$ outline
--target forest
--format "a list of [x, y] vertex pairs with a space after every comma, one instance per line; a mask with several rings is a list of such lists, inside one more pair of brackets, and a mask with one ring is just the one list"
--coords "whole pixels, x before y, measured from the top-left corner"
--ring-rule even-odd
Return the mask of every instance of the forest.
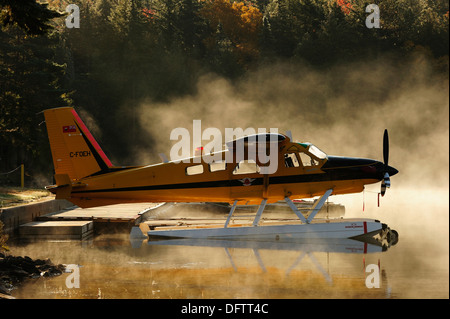
[[[53, 168], [42, 111], [52, 107], [75, 106], [115, 165], [145, 165], [141, 157], [129, 156], [139, 147], [157, 155], [157, 137], [142, 126], [149, 125], [158, 126], [160, 107], [172, 101], [199, 94], [199, 81], [211, 75], [224, 80], [245, 96], [257, 94], [241, 92], [249, 87], [242, 83], [259, 80], [253, 75], [274, 65], [283, 65], [282, 70], [294, 70], [299, 65], [319, 73], [338, 67], [358, 65], [388, 57], [392, 68], [409, 69], [411, 58], [419, 55], [428, 61], [430, 77], [449, 78], [449, 0], [260, 0], [242, 1], [220, 0], [63, 0], [0, 0], [0, 185], [18, 185], [18, 171], [8, 174], [23, 163], [26, 169], [26, 185], [42, 187], [52, 182]], [[80, 9], [80, 28], [67, 28], [65, 7], [75, 3]], [[368, 28], [365, 23], [368, 15], [365, 8], [373, 2], [380, 8], [380, 28]], [[153, 123], [144, 122], [139, 118], [143, 105], [156, 116]], [[182, 104], [170, 116], [192, 118]], [[379, 92], [379, 99], [388, 93]], [[299, 104], [297, 112], [304, 111]], [[264, 93], [257, 97], [264, 100]]]

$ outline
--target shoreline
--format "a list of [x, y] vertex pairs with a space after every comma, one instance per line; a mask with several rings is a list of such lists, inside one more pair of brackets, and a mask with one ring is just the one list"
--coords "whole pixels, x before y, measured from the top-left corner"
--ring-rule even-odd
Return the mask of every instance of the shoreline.
[[42, 260], [44, 259], [36, 259], [34, 260], [27, 256], [15, 256], [3, 253], [0, 252], [0, 299], [16, 299], [11, 296], [11, 291], [19, 287], [28, 280], [37, 279], [43, 277], [50, 277], [59, 276], [65, 272], [66, 267], [62, 264], [54, 265], [50, 259]]

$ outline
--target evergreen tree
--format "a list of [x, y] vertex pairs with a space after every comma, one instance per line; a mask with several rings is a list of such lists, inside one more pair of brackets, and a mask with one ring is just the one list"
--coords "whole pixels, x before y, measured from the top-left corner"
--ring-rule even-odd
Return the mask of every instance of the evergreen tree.
[[48, 4], [44, 3], [39, 3], [35, 0], [0, 0], [0, 25], [4, 26], [17, 25], [29, 34], [38, 35], [45, 34], [52, 29], [50, 22], [52, 19], [63, 16], [61, 13], [48, 8]]
[[59, 47], [60, 43], [57, 33], [50, 35], [30, 36], [16, 26], [9, 26], [0, 31], [0, 154], [2, 170], [7, 170], [24, 163], [29, 173], [34, 169], [38, 171], [42, 166], [47, 167], [50, 154], [46, 153], [46, 148], [42, 149], [40, 145], [43, 127], [38, 124], [43, 120], [36, 114], [47, 108], [67, 105], [70, 101], [67, 94], [67, 90], [63, 87], [65, 67]]

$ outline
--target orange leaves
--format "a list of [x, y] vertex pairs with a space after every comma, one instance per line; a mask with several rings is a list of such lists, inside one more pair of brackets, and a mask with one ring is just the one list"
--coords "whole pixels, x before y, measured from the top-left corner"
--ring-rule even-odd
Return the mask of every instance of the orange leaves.
[[338, 5], [345, 14], [349, 14], [353, 8], [353, 6], [351, 2], [351, 0], [336, 0], [337, 5]]
[[155, 12], [153, 9], [147, 8], [143, 8], [142, 10], [142, 14], [146, 17], [144, 18], [150, 19], [150, 20], [154, 18]]
[[222, 36], [228, 39], [231, 46], [231, 50], [236, 54], [239, 61], [242, 64], [257, 57], [259, 53], [258, 44], [259, 35], [262, 25], [262, 13], [256, 8], [251, 5], [247, 5], [242, 2], [232, 2], [229, 0], [207, 0], [200, 14], [208, 20], [212, 33], [212, 38], [206, 40], [207, 45], [217, 45], [218, 36]]
[[256, 8], [252, 6], [247, 6], [242, 2], [233, 2], [232, 8], [235, 13], [240, 16], [241, 23], [248, 28], [250, 32], [258, 32], [261, 26], [262, 22], [262, 15], [260, 11]]

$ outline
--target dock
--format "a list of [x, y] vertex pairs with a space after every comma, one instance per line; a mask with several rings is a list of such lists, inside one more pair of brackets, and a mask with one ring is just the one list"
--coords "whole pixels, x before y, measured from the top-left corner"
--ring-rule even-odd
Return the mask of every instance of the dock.
[[84, 240], [90, 238], [93, 234], [94, 226], [92, 221], [35, 221], [22, 225], [19, 229], [19, 234], [21, 239], [36, 239], [36, 238], [48, 240]]
[[[54, 200], [47, 203], [4, 209], [0, 215], [0, 219], [8, 226], [10, 237], [16, 237], [27, 240], [85, 240], [97, 235], [107, 233], [124, 233], [129, 234], [133, 226], [142, 225], [145, 229], [154, 230], [167, 230], [171, 227], [181, 228], [190, 227], [223, 227], [231, 206], [226, 203], [142, 203], [122, 204], [82, 209], [69, 203], [65, 203], [60, 200]], [[295, 216], [286, 205], [280, 204], [269, 205], [261, 223], [273, 225], [279, 222], [295, 222]], [[247, 224], [253, 217], [257, 207], [244, 205], [236, 208], [236, 212], [230, 223], [230, 227]], [[320, 213], [325, 217], [336, 217], [345, 215], [345, 208], [341, 205], [331, 203], [322, 208]], [[302, 202], [295, 203], [299, 209], [305, 209], [311, 206], [313, 202]]]
[[[146, 212], [161, 205], [157, 203], [124, 204], [82, 209], [77, 206], [72, 205], [61, 209], [55, 209], [55, 207], [50, 201], [46, 207], [39, 203], [40, 213], [31, 215], [26, 218], [22, 218], [22, 223], [15, 222], [14, 227], [11, 227], [8, 234], [12, 237], [27, 240], [82, 240], [89, 239], [96, 235], [104, 233], [121, 232], [127, 233], [134, 225], [139, 223]], [[15, 216], [19, 214], [23, 215], [25, 211], [34, 211], [28, 206], [21, 209], [15, 206], [14, 211], [8, 212], [6, 209], [2, 211], [8, 213], [3, 216]], [[13, 220], [17, 221], [17, 218], [13, 217]]]

